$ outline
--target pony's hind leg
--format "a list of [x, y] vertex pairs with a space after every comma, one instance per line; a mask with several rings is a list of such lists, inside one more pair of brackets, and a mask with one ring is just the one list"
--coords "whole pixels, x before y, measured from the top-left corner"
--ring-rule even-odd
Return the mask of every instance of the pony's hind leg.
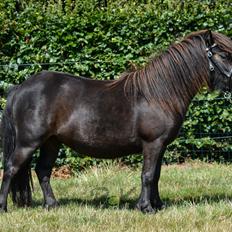
[[3, 178], [0, 193], [0, 210], [3, 211], [7, 211], [7, 197], [9, 192], [12, 179], [16, 176], [18, 172], [27, 162], [31, 157], [35, 149], [36, 148], [28, 147], [22, 147], [16, 146], [16, 148], [7, 161], [4, 168]]
[[53, 193], [50, 183], [50, 178], [52, 170], [53, 167], [58, 154], [59, 149], [59, 145], [57, 141], [54, 139], [50, 139], [40, 147], [40, 154], [35, 170], [38, 177], [41, 188], [43, 193], [44, 199], [44, 207], [48, 209], [52, 208], [57, 206], [57, 202]]

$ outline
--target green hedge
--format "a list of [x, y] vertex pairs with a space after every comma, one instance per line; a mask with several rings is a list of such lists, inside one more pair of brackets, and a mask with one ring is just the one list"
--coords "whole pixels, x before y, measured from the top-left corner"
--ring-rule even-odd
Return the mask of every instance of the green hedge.
[[[5, 0], [0, 3], [0, 88], [5, 89], [9, 83], [20, 83], [33, 73], [45, 69], [69, 72], [77, 75], [81, 75], [99, 79], [113, 79], [118, 77], [120, 73], [132, 66], [139, 66], [145, 64], [150, 56], [158, 53], [172, 42], [177, 41], [190, 32], [207, 28], [232, 36], [231, 9], [229, 1], [223, 0], [204, 0], [200, 1], [192, 0], [181, 1], [169, 0], [164, 1], [156, 0], [138, 1], [108, 0], [107, 7], [99, 6], [99, 1], [93, 0], [39, 1], [31, 0], [23, 1]], [[216, 140], [208, 138], [201, 139], [211, 133], [215, 137], [226, 135], [231, 135], [231, 104], [223, 100], [213, 100], [218, 96], [214, 94], [204, 94], [196, 97], [201, 101], [196, 101], [192, 104], [182, 130], [187, 137], [181, 137], [170, 146], [166, 156], [166, 162], [179, 161], [187, 157], [207, 157], [204, 151], [210, 149], [210, 158], [218, 160], [222, 159], [220, 151], [231, 152], [231, 140]], [[62, 164], [67, 161], [76, 167], [88, 165], [98, 161], [87, 158], [81, 161], [73, 156], [73, 153], [67, 150], [68, 158], [64, 160], [64, 152], [61, 152], [58, 162]], [[130, 164], [135, 164], [141, 160], [141, 155], [123, 159], [123, 161]], [[197, 134], [201, 126], [201, 135]]]

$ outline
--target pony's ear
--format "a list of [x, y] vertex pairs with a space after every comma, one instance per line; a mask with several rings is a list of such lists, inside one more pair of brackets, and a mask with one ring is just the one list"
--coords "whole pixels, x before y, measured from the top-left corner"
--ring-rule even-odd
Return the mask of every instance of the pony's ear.
[[211, 30], [207, 30], [205, 34], [205, 39], [206, 45], [207, 47], [211, 47], [214, 43], [214, 42]]

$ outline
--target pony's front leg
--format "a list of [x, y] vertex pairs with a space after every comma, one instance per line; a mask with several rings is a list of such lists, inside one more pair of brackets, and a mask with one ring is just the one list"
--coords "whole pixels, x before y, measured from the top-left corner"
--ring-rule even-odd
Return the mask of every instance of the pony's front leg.
[[152, 207], [158, 210], [160, 210], [164, 208], [164, 205], [161, 199], [160, 198], [159, 193], [159, 189], [158, 184], [160, 176], [162, 161], [163, 156], [164, 152], [162, 152], [159, 157], [157, 163], [155, 170], [154, 177], [152, 182], [153, 182], [151, 186], [151, 194], [150, 198]]
[[163, 142], [160, 140], [162, 139], [158, 139], [152, 142], [144, 142], [143, 145], [143, 167], [141, 177], [142, 185], [141, 192], [139, 200], [137, 204], [137, 208], [143, 212], [146, 213], [151, 213], [156, 212], [156, 209], [152, 207], [151, 197], [152, 187], [153, 189], [152, 184], [154, 184], [154, 176], [156, 171], [157, 163], [161, 154], [161, 153], [163, 146]]

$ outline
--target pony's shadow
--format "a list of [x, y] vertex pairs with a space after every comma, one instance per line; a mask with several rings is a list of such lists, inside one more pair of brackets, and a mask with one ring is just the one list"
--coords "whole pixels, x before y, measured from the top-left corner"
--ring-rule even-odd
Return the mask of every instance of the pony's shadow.
[[191, 205], [199, 205], [207, 203], [208, 204], [218, 203], [222, 201], [229, 202], [227, 203], [232, 202], [232, 195], [224, 194], [200, 194], [196, 196], [183, 196], [182, 198], [178, 199], [168, 198], [164, 198], [162, 199], [166, 207], [178, 206]]
[[[102, 209], [114, 208], [123, 209], [135, 209], [136, 199], [129, 199], [131, 198], [120, 200], [119, 204], [109, 204], [109, 198], [106, 196], [100, 196], [102, 197], [97, 197], [93, 199], [89, 200], [84, 199], [80, 198], [62, 198], [58, 199], [58, 206], [62, 206], [75, 205], [86, 205], [94, 208], [97, 209], [101, 208]], [[32, 208], [35, 208], [40, 206], [43, 204], [42, 200], [33, 200], [33, 203]]]
[[[119, 204], [110, 204], [109, 202], [109, 198], [106, 196], [100, 196], [102, 197], [97, 197], [93, 199], [89, 200], [78, 198], [61, 198], [58, 200], [59, 204], [59, 206], [66, 206], [75, 204], [78, 205], [85, 205], [90, 206], [96, 209], [108, 209], [112, 208], [119, 209], [125, 209], [132, 210], [134, 209], [138, 199], [128, 197], [126, 198], [120, 199]], [[168, 208], [174, 206], [193, 205], [198, 205], [206, 203], [210, 204], [211, 203], [217, 203], [221, 201], [230, 202], [232, 202], [232, 195], [220, 194], [207, 194], [203, 195], [195, 196], [193, 197], [189, 196], [183, 197], [179, 199], [168, 198], [164, 198], [162, 199], [165, 207], [163, 209]], [[38, 206], [42, 204], [43, 203], [39, 200], [33, 202], [33, 208]]]

